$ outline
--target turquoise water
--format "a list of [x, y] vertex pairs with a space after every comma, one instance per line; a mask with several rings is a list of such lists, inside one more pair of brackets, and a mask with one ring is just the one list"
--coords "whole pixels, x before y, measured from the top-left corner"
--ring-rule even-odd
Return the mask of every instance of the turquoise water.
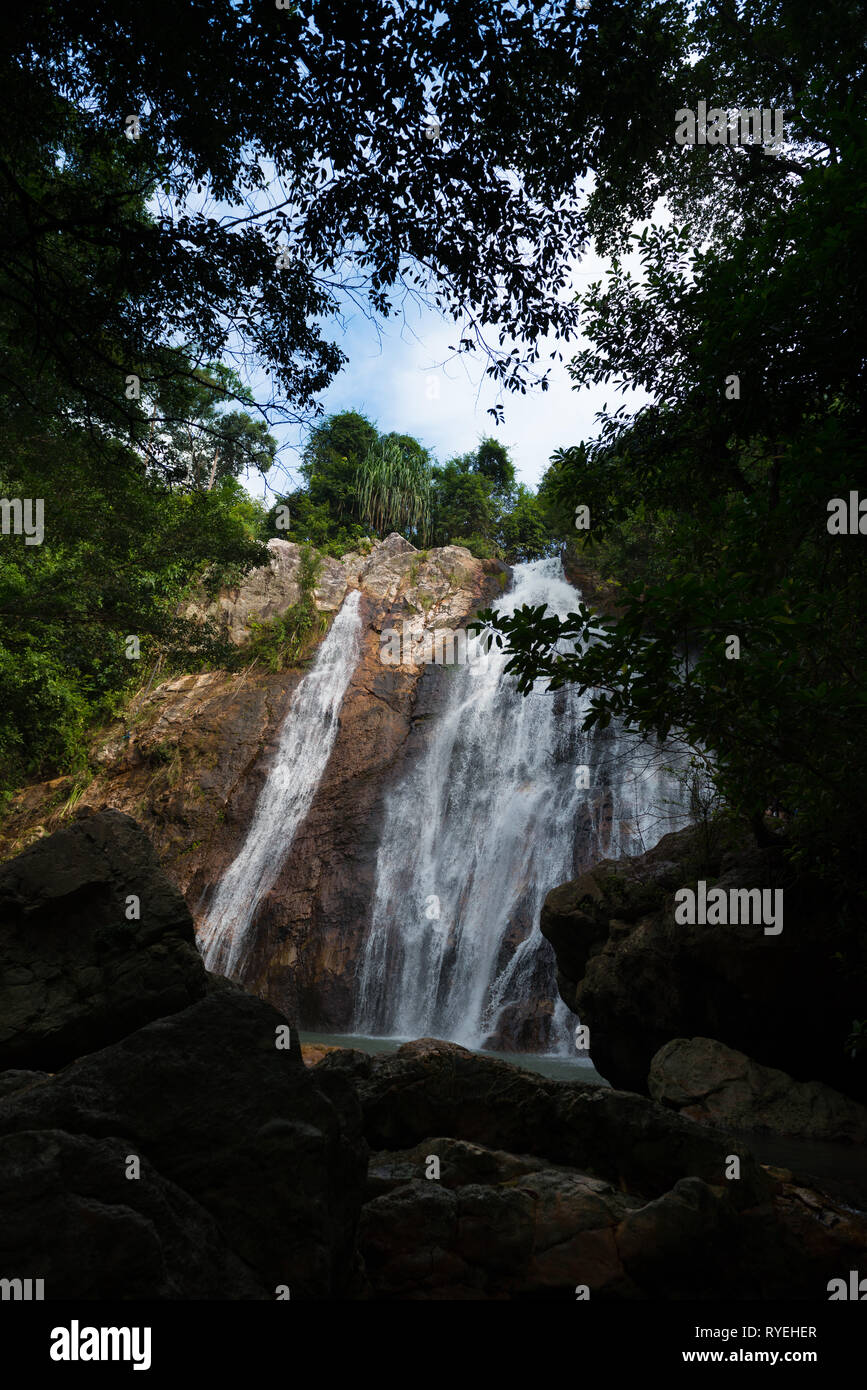
[[[589, 1059], [580, 1057], [572, 1058], [556, 1055], [541, 1055], [522, 1053], [488, 1052], [478, 1051], [477, 1055], [498, 1059], [559, 1081], [577, 1081], [604, 1086], [609, 1085], [595, 1069]], [[300, 1036], [301, 1044], [317, 1044], [352, 1048], [371, 1053], [385, 1053], [394, 1052], [410, 1038], [390, 1038], [305, 1032], [301, 1031]]]

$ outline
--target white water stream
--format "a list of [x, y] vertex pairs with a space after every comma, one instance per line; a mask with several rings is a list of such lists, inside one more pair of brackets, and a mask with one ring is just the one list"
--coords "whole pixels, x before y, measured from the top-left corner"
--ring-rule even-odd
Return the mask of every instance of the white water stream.
[[[374, 1036], [434, 1036], [479, 1049], [496, 1033], [505, 1011], [520, 1006], [531, 1013], [539, 995], [556, 1001], [553, 1015], [540, 1025], [546, 1051], [574, 1054], [574, 1019], [556, 995], [553, 952], [538, 928], [539, 911], [548, 891], [599, 859], [647, 850], [667, 831], [683, 825], [680, 784], [663, 768], [679, 757], [615, 729], [583, 734], [580, 727], [590, 699], [571, 687], [548, 693], [542, 680], [527, 697], [517, 693], [515, 678], [504, 673], [508, 657], [494, 645], [486, 659], [451, 668], [448, 701], [424, 753], [389, 796], [378, 855], [375, 898], [359, 976], [354, 1032]], [[513, 588], [494, 605], [501, 613], [543, 603], [560, 618], [575, 610], [581, 595], [566, 582], [558, 558], [515, 566]], [[584, 815], [586, 863], [576, 864], [576, 825]], [[589, 788], [582, 786], [581, 764], [589, 768]]]
[[277, 750], [242, 848], [220, 881], [199, 936], [199, 946], [208, 969], [230, 977], [242, 972], [251, 939], [251, 929], [258, 906], [275, 881], [296, 834], [308, 812], [331, 753], [337, 733], [340, 708], [360, 653], [361, 618], [359, 611], [360, 590], [348, 593], [309, 670], [297, 687], [281, 727]]

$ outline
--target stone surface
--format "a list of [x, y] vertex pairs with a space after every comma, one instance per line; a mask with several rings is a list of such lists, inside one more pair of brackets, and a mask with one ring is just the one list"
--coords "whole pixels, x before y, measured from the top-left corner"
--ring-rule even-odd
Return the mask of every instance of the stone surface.
[[301, 1048], [302, 1056], [305, 1066], [310, 1067], [316, 1066], [325, 1056], [332, 1052], [340, 1049], [336, 1045], [313, 1044], [302, 1044]]
[[51, 1074], [47, 1072], [22, 1070], [18, 1069], [9, 1069], [0, 1073], [0, 1099], [18, 1092], [49, 1078]]
[[858, 1143], [867, 1143], [867, 1108], [819, 1082], [797, 1082], [780, 1070], [759, 1066], [746, 1055], [709, 1038], [679, 1039], [667, 1043], [652, 1059], [648, 1084], [652, 1098], [702, 1123], [752, 1130], [762, 1130], [799, 1138]]
[[[152, 1019], [184, 1008], [207, 992], [209, 979], [195, 945], [192, 920], [183, 898], [160, 868], [147, 835], [126, 815], [109, 810], [80, 819], [35, 844], [0, 869], [0, 1066], [7, 1068], [57, 1068], [81, 1053], [96, 1050]], [[138, 898], [140, 920], [127, 920], [129, 895]]]
[[[732, 1141], [715, 1136], [704, 1151], [695, 1124], [671, 1131], [664, 1108], [637, 1096], [624, 1096], [597, 1088], [597, 1104], [589, 1104], [588, 1086], [553, 1082], [494, 1059], [478, 1059], [451, 1044], [422, 1039], [387, 1057], [340, 1050], [322, 1062], [316, 1072], [338, 1072], [360, 1088], [368, 1137], [377, 1144], [389, 1133], [391, 1147], [372, 1152], [358, 1240], [368, 1283], [365, 1297], [391, 1301], [575, 1301], [577, 1286], [586, 1285], [591, 1301], [825, 1298], [827, 1280], [865, 1257], [866, 1218], [784, 1173], [761, 1169]], [[724, 1178], [716, 1158], [736, 1151], [742, 1158], [741, 1178]], [[407, 1147], [406, 1140], [433, 1117], [444, 1129]], [[508, 1134], [521, 1151], [500, 1147]]]
[[[863, 1014], [864, 946], [855, 920], [845, 929], [824, 885], [792, 880], [779, 850], [755, 848], [731, 832], [708, 850], [699, 830], [690, 829], [665, 836], [648, 854], [597, 864], [590, 872], [549, 892], [542, 910], [540, 927], [556, 952], [560, 996], [590, 1030], [590, 1054], [596, 1069], [613, 1085], [646, 1093], [651, 1059], [672, 1038], [710, 1036], [800, 1080], [818, 1079], [860, 1100], [867, 1094], [867, 1053], [853, 1058], [845, 1043], [851, 1020]], [[784, 895], [783, 931], [777, 935], [765, 935], [761, 925], [679, 925], [674, 918], [674, 890], [694, 886], [699, 878], [722, 889], [782, 887]]]
[[[0, 1100], [0, 1151], [9, 1158], [3, 1199], [16, 1214], [11, 1226], [0, 1220], [0, 1267], [42, 1276], [43, 1266], [20, 1269], [29, 1233], [37, 1256], [49, 1262], [56, 1296], [162, 1297], [274, 1297], [277, 1285], [289, 1285], [292, 1297], [340, 1297], [354, 1273], [354, 1234], [364, 1187], [367, 1151], [360, 1132], [360, 1109], [352, 1089], [338, 1077], [319, 1082], [303, 1065], [298, 1048], [278, 1050], [274, 1038], [287, 1021], [268, 1004], [233, 988], [224, 988], [179, 1013], [150, 1023], [109, 1047], [78, 1060], [52, 1078]], [[124, 1165], [129, 1154], [142, 1158], [142, 1178], [127, 1181]], [[74, 1255], [79, 1242], [84, 1255], [80, 1267]]]
[[635, 1296], [638, 1291], [625, 1274], [616, 1250], [615, 1227], [635, 1202], [597, 1179], [564, 1170], [544, 1168], [500, 1182], [457, 1181], [447, 1186], [434, 1180], [413, 1179], [366, 1204], [359, 1229], [359, 1246], [377, 1298], [487, 1300], [539, 1297], [573, 1291], [576, 1282], [587, 1282], [595, 1296]]
[[[222, 633], [238, 645], [252, 636], [251, 619], [264, 624], [282, 616], [300, 597], [299, 576], [302, 546], [275, 537], [268, 542], [269, 564], [249, 572], [238, 586], [222, 592], [211, 602], [192, 601], [184, 607], [183, 616], [187, 618], [213, 618]], [[332, 612], [339, 608], [347, 589], [347, 576], [343, 565], [331, 557], [323, 556], [319, 577], [314, 593], [314, 604], [319, 611]]]
[[[382, 631], [417, 633], [462, 625], [501, 592], [508, 572], [498, 561], [478, 561], [461, 546], [418, 552], [399, 536], [390, 536], [365, 555], [349, 556], [324, 567], [342, 593], [350, 586], [362, 588], [363, 649], [342, 706], [336, 742], [310, 811], [260, 908], [255, 929], [258, 944], [243, 984], [294, 1016], [303, 1030], [340, 1032], [351, 1024], [355, 974], [373, 897], [376, 856], [385, 797], [425, 739], [425, 725], [445, 699], [450, 668], [407, 662], [395, 667], [381, 662]], [[95, 776], [79, 797], [82, 809], [110, 806], [134, 816], [150, 835], [160, 861], [200, 923], [216, 885], [241, 846], [276, 747], [278, 732], [304, 669], [275, 673], [256, 665], [239, 674], [216, 671], [181, 676], [159, 683], [136, 703], [128, 720], [105, 731], [92, 750]], [[271, 543], [274, 565], [246, 579], [236, 596], [224, 595], [230, 631], [241, 637], [244, 621], [275, 616], [297, 598], [294, 582], [300, 548], [282, 540]], [[23, 789], [2, 826], [0, 854], [9, 855], [66, 822], [74, 780], [69, 778]], [[323, 589], [320, 607], [326, 609], [338, 592]]]
[[370, 1055], [343, 1049], [329, 1055], [315, 1069], [317, 1079], [334, 1071], [356, 1084], [363, 1108], [365, 1137], [373, 1150], [411, 1149], [429, 1135], [442, 1135], [510, 1153], [540, 1157], [614, 1181], [621, 1190], [649, 1198], [660, 1195], [684, 1176], [696, 1175], [712, 1185], [724, 1185], [727, 1154], [741, 1156], [741, 1177], [731, 1195], [735, 1206], [760, 1201], [769, 1191], [767, 1178], [744, 1146], [722, 1138], [692, 1121], [676, 1115], [644, 1097], [581, 1082], [557, 1082], [495, 1058], [485, 1057], [441, 1040], [425, 1039], [404, 1045], [393, 1054]]
[[144, 1160], [138, 1180], [125, 1177], [131, 1144], [112, 1137], [93, 1138], [50, 1128], [8, 1134], [0, 1138], [0, 1267], [21, 1277], [43, 1278], [45, 1299], [264, 1299], [273, 1296], [230, 1248], [211, 1214]]

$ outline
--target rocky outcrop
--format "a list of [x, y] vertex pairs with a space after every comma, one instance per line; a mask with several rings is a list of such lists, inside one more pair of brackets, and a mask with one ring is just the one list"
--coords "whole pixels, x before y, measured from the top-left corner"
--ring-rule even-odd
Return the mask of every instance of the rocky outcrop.
[[[272, 889], [261, 904], [256, 926], [257, 949], [244, 984], [297, 1016], [301, 1027], [339, 1032], [350, 1025], [355, 970], [373, 896], [376, 850], [385, 795], [425, 736], [425, 726], [443, 700], [451, 668], [406, 661], [393, 666], [380, 660], [384, 630], [410, 635], [463, 625], [502, 591], [508, 572], [499, 562], [476, 560], [464, 547], [451, 546], [422, 553], [395, 534], [369, 551], [324, 564], [315, 602], [324, 613], [336, 609], [348, 588], [361, 588], [364, 629], [361, 656], [344, 699], [336, 741], [316, 797]], [[24, 789], [4, 822], [0, 853], [11, 854], [65, 822], [74, 807], [112, 807], [135, 817], [150, 835], [160, 861], [200, 922], [216, 885], [241, 846], [275, 748], [277, 733], [304, 669], [274, 673], [255, 662], [242, 673], [215, 671], [180, 676], [160, 683], [137, 701], [128, 720], [106, 730], [93, 749], [93, 778], [84, 788], [71, 777]], [[195, 610], [218, 619], [233, 640], [244, 641], [251, 621], [279, 617], [298, 597], [299, 547], [284, 541], [270, 542], [271, 564], [249, 576], [238, 588]]]
[[[0, 1271], [45, 1281], [46, 1298], [274, 1298], [279, 1285], [296, 1297], [339, 1298], [355, 1279], [355, 1231], [363, 1194], [367, 1154], [357, 1096], [340, 1076], [316, 1075], [305, 1064], [287, 1017], [228, 981], [207, 974], [193, 943], [192, 922], [181, 896], [156, 865], [145, 835], [128, 817], [111, 810], [66, 827], [12, 861], [1, 873], [3, 920], [0, 942], [10, 968], [3, 973], [4, 1060], [18, 1063], [0, 1074]], [[124, 910], [130, 890], [140, 898], [141, 918], [128, 923]]]
[[534, 1155], [618, 1182], [619, 1189], [654, 1198], [685, 1176], [692, 1174], [715, 1186], [725, 1184], [726, 1155], [733, 1154], [740, 1158], [741, 1177], [732, 1192], [735, 1205], [752, 1204], [768, 1191], [761, 1172], [745, 1147], [722, 1142], [718, 1136], [638, 1095], [610, 1090], [590, 1083], [562, 1083], [445, 1041], [423, 1039], [402, 1046], [393, 1054], [370, 1055], [347, 1049], [328, 1055], [314, 1068], [316, 1077], [335, 1072], [353, 1079], [363, 1105], [365, 1136], [374, 1150], [411, 1148], [428, 1135], [445, 1135], [513, 1153]]
[[[111, 958], [88, 1021], [85, 1002], [62, 1037], [64, 1050], [78, 1034], [92, 1041], [108, 1024], [124, 1035], [65, 1064], [15, 1066], [0, 1073], [0, 1265], [5, 1277], [43, 1280], [46, 1299], [540, 1300], [753, 1297], [824, 1297], [827, 1280], [864, 1259], [867, 1223], [800, 1179], [763, 1169], [743, 1144], [642, 1097], [581, 1083], [562, 1083], [431, 1038], [376, 1056], [332, 1047], [303, 1054], [286, 1015], [230, 982], [206, 976], [203, 997], [181, 1008], [171, 989], [150, 991], [149, 1008], [171, 1010], [139, 1027], [118, 982], [139, 971], [144, 943], [125, 932], [111, 942]], [[80, 933], [87, 951], [90, 909], [109, 914], [128, 868], [148, 871], [148, 898], [169, 939], [183, 906], [140, 845], [141, 833], [122, 815], [107, 811], [59, 832], [6, 868], [21, 943], [51, 981]], [[21, 1024], [15, 1052], [24, 1059], [57, 1047], [38, 1008]], [[108, 884], [102, 904], [95, 885]], [[45, 883], [33, 863], [46, 865]]]
[[[184, 605], [182, 616], [189, 619], [213, 619], [219, 631], [231, 641], [240, 645], [252, 636], [251, 622], [266, 623], [280, 617], [300, 599], [301, 546], [276, 538], [268, 541], [269, 563], [252, 571], [236, 586], [222, 592], [210, 601], [195, 599]], [[339, 608], [348, 587], [348, 577], [344, 564], [330, 557], [323, 555], [314, 595], [314, 604], [319, 611], [334, 612]]]
[[210, 982], [195, 944], [193, 922], [183, 898], [160, 869], [148, 837], [130, 817], [112, 810], [84, 817], [37, 843], [0, 869], [0, 1068], [54, 1068], [121, 1037], [150, 1020], [185, 1008], [206, 994]]
[[[358, 1104], [350, 1089], [306, 1070], [297, 1047], [284, 1051], [275, 1044], [286, 1019], [262, 1001], [228, 985], [187, 1009], [153, 1022], [110, 1047], [77, 1060], [55, 1076], [18, 1090], [0, 1102], [0, 1267], [45, 1280], [48, 1297], [275, 1297], [276, 1285], [290, 1286], [292, 1297], [338, 1296], [352, 1273], [354, 1230], [363, 1189], [366, 1150], [360, 1136]], [[130, 1160], [138, 1158], [141, 1176], [129, 1178]]]
[[[371, 1156], [358, 1240], [368, 1282], [367, 1297], [383, 1300], [599, 1300], [824, 1297], [827, 1280], [865, 1257], [867, 1221], [820, 1192], [759, 1167], [746, 1149], [668, 1112], [650, 1100], [577, 1083], [560, 1083], [431, 1038], [403, 1046], [392, 1056], [332, 1051], [315, 1067], [315, 1074], [341, 1074], [359, 1090]], [[740, 1158], [740, 1177], [733, 1177], [732, 1157]]]
[[780, 1070], [760, 1066], [742, 1053], [709, 1038], [679, 1039], [667, 1043], [652, 1059], [649, 1076], [649, 1088], [652, 1098], [702, 1123], [744, 1130], [765, 1131], [797, 1138], [862, 1144], [867, 1142], [867, 1109], [819, 1082], [797, 1082]]
[[[826, 886], [795, 880], [777, 848], [757, 849], [730, 833], [708, 847], [699, 828], [667, 835], [646, 855], [598, 863], [590, 872], [549, 892], [541, 916], [541, 930], [556, 950], [560, 996], [590, 1030], [590, 1053], [597, 1070], [614, 1085], [645, 1093], [653, 1055], [674, 1038], [709, 1036], [799, 1080], [819, 1080], [861, 1100], [867, 1093], [867, 1056], [852, 1057], [845, 1045], [850, 1021], [863, 1013], [864, 945], [855, 922], [842, 926]], [[725, 891], [737, 888], [783, 889], [783, 930], [767, 935], [761, 925], [686, 925], [675, 922], [675, 890], [695, 887], [699, 879]]]

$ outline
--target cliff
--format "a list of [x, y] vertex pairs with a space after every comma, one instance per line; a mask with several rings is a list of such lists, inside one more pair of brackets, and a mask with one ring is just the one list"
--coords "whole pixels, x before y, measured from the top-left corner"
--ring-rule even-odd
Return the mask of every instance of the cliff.
[[[421, 553], [395, 534], [365, 554], [347, 554], [341, 561], [325, 558], [313, 597], [318, 611], [333, 615], [350, 588], [361, 589], [364, 628], [361, 657], [344, 700], [335, 747], [308, 815], [260, 912], [256, 951], [244, 981], [246, 987], [295, 1014], [301, 1027], [344, 1030], [350, 1022], [350, 983], [369, 914], [383, 798], [400, 769], [417, 727], [437, 711], [450, 668], [381, 662], [382, 632], [388, 628], [410, 635], [463, 626], [503, 590], [509, 571], [497, 561], [477, 561], [466, 548], [454, 545]], [[253, 660], [241, 673], [217, 671], [172, 676], [135, 701], [127, 718], [102, 731], [93, 743], [91, 780], [82, 788], [72, 776], [32, 785], [20, 792], [2, 826], [0, 853], [5, 859], [63, 824], [78, 809], [109, 807], [132, 815], [148, 832], [161, 863], [200, 921], [218, 880], [241, 846], [274, 749], [276, 735], [304, 669], [274, 672]], [[192, 599], [184, 613], [215, 617], [231, 641], [243, 649], [253, 634], [253, 625], [281, 617], [299, 598], [300, 547], [281, 540], [270, 541], [271, 563], [210, 603]]]

